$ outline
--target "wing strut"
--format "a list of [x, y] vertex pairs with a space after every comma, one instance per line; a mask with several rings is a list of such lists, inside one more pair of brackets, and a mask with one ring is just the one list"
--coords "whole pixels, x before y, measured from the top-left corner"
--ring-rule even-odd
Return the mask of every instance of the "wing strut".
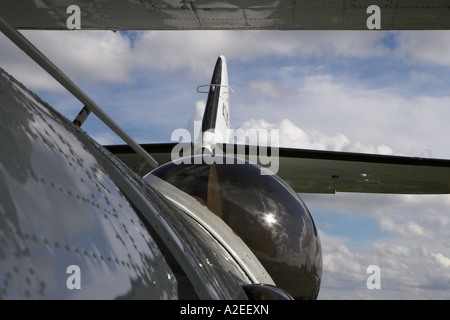
[[46, 71], [75, 97], [84, 104], [84, 108], [92, 112], [105, 124], [122, 139], [152, 167], [155, 168], [159, 165], [147, 152], [126, 133], [91, 99], [56, 66], [20, 33], [16, 29], [12, 27], [0, 16], [0, 30], [25, 53]]

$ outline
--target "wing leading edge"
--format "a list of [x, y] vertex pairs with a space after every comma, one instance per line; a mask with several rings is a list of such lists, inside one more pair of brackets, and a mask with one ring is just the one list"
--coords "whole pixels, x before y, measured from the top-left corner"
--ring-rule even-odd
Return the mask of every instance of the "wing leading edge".
[[[298, 193], [325, 193], [346, 192], [369, 193], [414, 194], [450, 194], [450, 160], [384, 155], [286, 148], [278, 148], [278, 155], [273, 155], [272, 161], [279, 161], [276, 174], [285, 181]], [[140, 145], [147, 151], [161, 164], [171, 161], [171, 152], [177, 143], [167, 143], [163, 144], [148, 144]], [[139, 163], [139, 158], [130, 147], [123, 145], [107, 146], [105, 147], [127, 165], [132, 168]], [[222, 145], [227, 154], [234, 149], [233, 155], [249, 159], [250, 146]], [[152, 169], [148, 166], [140, 173], [144, 175]], [[259, 165], [263, 164], [258, 160]]]

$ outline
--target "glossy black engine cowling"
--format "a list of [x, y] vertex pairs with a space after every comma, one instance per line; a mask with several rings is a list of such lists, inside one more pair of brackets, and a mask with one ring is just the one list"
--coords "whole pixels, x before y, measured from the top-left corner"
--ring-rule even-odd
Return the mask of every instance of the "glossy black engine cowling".
[[251, 249], [269, 273], [277, 286], [285, 290], [295, 299], [316, 299], [319, 291], [322, 269], [322, 257], [319, 237], [313, 220], [307, 208], [302, 200], [285, 182], [275, 175], [262, 175], [259, 167], [247, 162], [243, 163], [229, 158], [221, 158], [221, 161], [203, 161], [197, 157], [185, 158], [181, 164], [168, 163], [156, 169], [152, 173], [194, 197], [228, 224], [234, 231]]

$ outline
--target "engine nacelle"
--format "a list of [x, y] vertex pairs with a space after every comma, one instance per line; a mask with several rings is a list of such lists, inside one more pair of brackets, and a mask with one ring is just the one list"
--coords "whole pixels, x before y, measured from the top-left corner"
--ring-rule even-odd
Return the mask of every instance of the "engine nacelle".
[[245, 242], [269, 273], [277, 286], [285, 290], [295, 299], [316, 299], [319, 291], [322, 269], [322, 258], [320, 242], [316, 227], [307, 207], [295, 191], [276, 175], [261, 175], [260, 167], [251, 163], [236, 159], [224, 158], [219, 161], [203, 161], [202, 155], [184, 159], [181, 164], [168, 163], [154, 170], [153, 174], [175, 186], [195, 198], [229, 225], [236, 234]]

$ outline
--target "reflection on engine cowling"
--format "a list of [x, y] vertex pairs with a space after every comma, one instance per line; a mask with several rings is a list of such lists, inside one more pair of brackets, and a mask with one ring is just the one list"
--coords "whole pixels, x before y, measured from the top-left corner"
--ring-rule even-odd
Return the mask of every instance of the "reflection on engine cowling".
[[246, 243], [269, 273], [277, 286], [285, 290], [295, 299], [316, 299], [319, 291], [322, 269], [322, 259], [320, 242], [314, 222], [307, 208], [301, 199], [285, 182], [275, 175], [260, 175], [260, 168], [256, 165], [234, 161], [229, 159], [211, 164], [192, 159], [180, 164], [169, 163], [156, 169], [152, 173], [194, 197], [218, 216], [231, 227], [238, 236]]

